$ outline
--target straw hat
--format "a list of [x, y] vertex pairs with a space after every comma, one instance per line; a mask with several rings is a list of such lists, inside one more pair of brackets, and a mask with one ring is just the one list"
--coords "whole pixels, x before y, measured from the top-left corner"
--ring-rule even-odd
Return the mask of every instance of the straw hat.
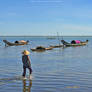
[[29, 51], [25, 50], [22, 52], [22, 54], [27, 55], [31, 54], [30, 53]]

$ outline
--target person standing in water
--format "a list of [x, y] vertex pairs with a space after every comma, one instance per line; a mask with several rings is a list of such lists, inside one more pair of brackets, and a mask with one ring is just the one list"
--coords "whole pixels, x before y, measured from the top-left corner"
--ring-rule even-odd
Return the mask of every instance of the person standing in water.
[[22, 57], [23, 69], [23, 75], [22, 73], [23, 79], [26, 79], [25, 75], [26, 77], [26, 69], [29, 69], [29, 78], [32, 79], [32, 75], [31, 77], [32, 72], [31, 63], [30, 59], [28, 55], [30, 54], [30, 52], [26, 50], [25, 50], [21, 53], [23, 54]]

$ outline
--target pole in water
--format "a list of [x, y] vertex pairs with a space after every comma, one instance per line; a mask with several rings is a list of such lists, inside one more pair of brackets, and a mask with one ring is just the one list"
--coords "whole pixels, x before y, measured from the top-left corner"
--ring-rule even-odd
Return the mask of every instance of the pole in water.
[[60, 45], [60, 41], [58, 32], [57, 31], [57, 35], [59, 42], [59, 47]]
[[[61, 35], [63, 41], [63, 36], [61, 31], [61, 33], [62, 37]], [[64, 49], [64, 45], [63, 43], [63, 47]]]
[[61, 33], [62, 37], [61, 35], [63, 41], [63, 36], [61, 31]]

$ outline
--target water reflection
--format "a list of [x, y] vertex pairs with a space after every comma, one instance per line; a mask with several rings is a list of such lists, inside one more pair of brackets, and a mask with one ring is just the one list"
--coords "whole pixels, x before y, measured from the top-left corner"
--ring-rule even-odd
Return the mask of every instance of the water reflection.
[[27, 84], [28, 81], [24, 80], [23, 81], [23, 92], [31, 92], [32, 82], [32, 80], [29, 80], [29, 84], [28, 82]]

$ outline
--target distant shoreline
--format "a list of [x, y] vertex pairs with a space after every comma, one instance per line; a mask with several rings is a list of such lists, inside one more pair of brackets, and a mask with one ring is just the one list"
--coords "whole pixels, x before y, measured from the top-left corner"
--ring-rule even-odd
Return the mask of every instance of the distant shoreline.
[[[37, 35], [33, 36], [31, 36], [27, 35], [29, 36], [25, 35], [27, 36], [23, 35], [14, 35], [10, 36], [12, 35], [4, 36], [1, 35], [0, 37], [59, 37], [57, 36], [51, 36], [53, 35], [49, 36], [51, 35], [47, 36], [35, 36]], [[92, 36], [86, 35], [88, 36], [84, 35], [86, 36], [80, 36], [74, 35], [76, 36], [70, 35], [72, 36], [68, 35], [63, 35], [65, 36], [58, 36], [61, 37], [92, 37]]]

